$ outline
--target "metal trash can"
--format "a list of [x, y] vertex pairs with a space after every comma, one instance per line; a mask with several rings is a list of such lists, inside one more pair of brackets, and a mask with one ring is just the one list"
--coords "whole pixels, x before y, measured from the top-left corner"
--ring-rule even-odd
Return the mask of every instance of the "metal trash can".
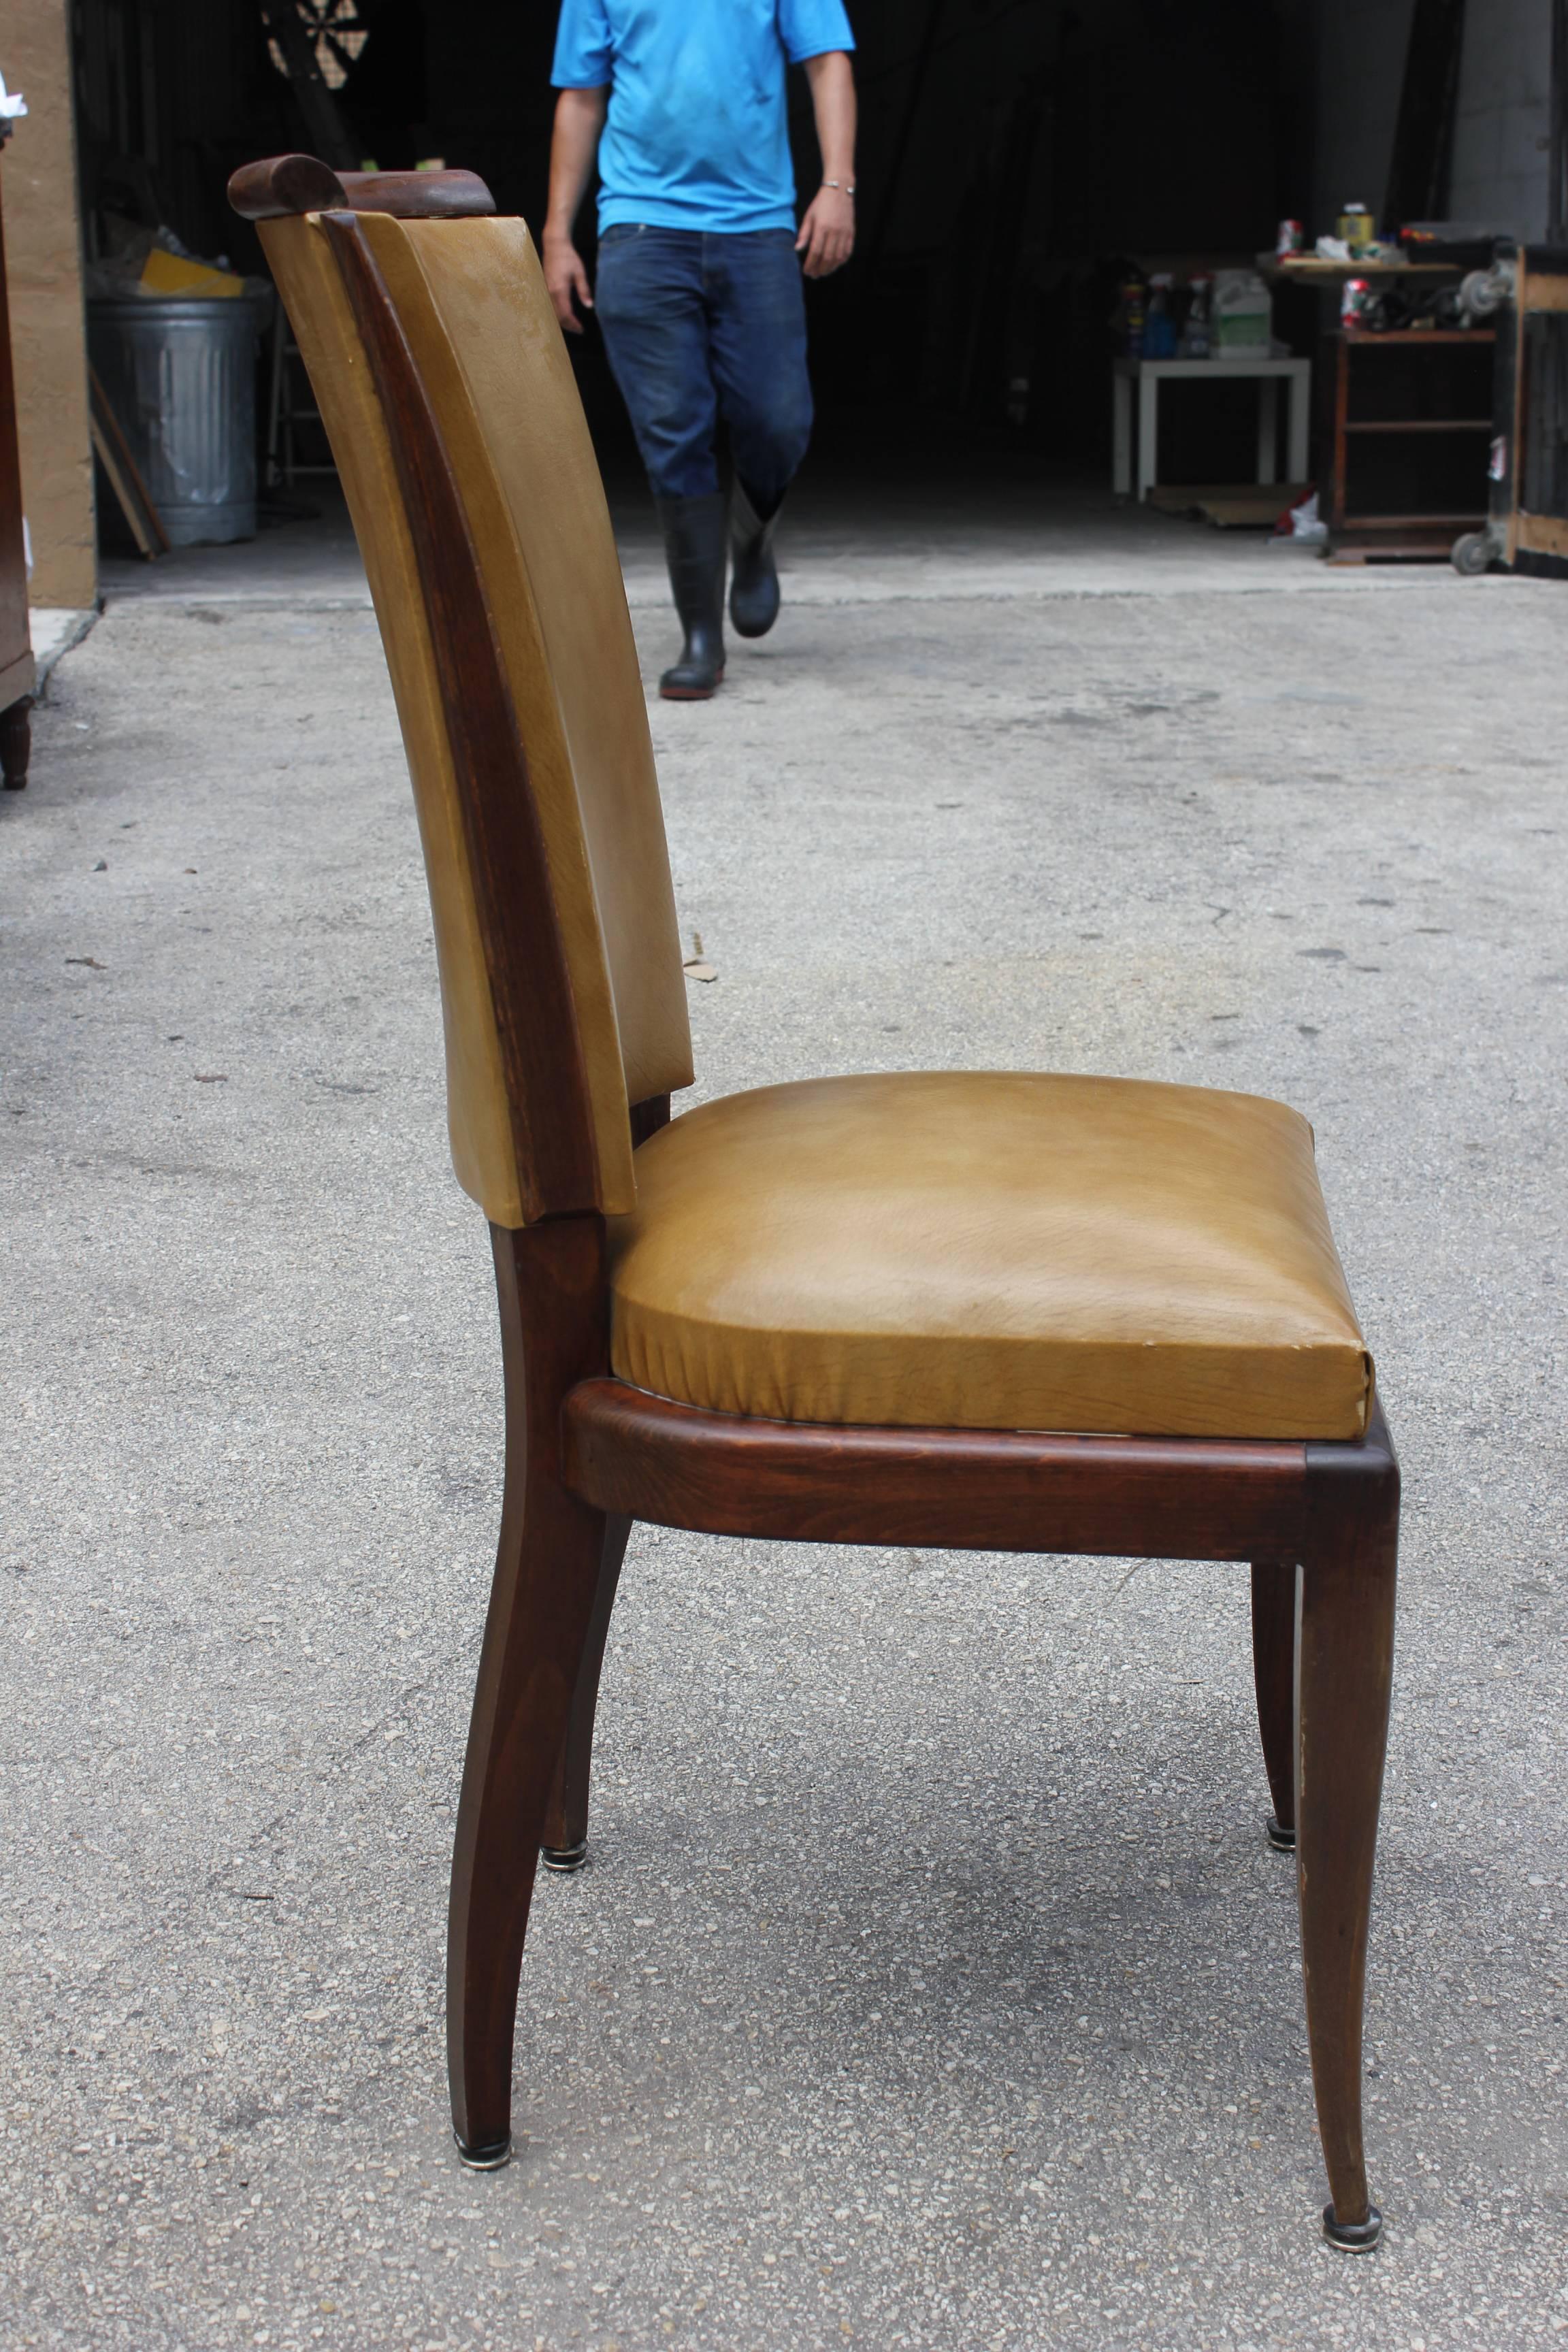
[[248, 297], [127, 298], [93, 299], [87, 304], [89, 354], [174, 546], [249, 540], [257, 530], [256, 352], [262, 320]]

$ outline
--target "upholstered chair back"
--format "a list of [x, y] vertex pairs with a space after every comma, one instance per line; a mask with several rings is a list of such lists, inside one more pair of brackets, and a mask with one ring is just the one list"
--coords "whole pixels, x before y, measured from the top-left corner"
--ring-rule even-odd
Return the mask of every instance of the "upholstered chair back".
[[671, 880], [642, 688], [606, 504], [570, 365], [526, 227], [515, 218], [400, 219], [387, 214], [331, 212], [264, 220], [260, 231], [330, 437], [370, 578], [408, 757], [430, 888], [443, 1003], [452, 1153], [458, 1180], [496, 1224], [516, 1228], [549, 1213], [630, 1211], [635, 1202], [629, 1107], [691, 1082], [690, 1044]]

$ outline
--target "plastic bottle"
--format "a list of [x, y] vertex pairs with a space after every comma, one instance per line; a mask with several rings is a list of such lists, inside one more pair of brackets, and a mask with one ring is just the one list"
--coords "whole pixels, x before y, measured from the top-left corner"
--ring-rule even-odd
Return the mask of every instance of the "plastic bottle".
[[1190, 304], [1182, 331], [1179, 347], [1182, 357], [1206, 358], [1212, 355], [1211, 309], [1213, 280], [1208, 273], [1199, 273], [1190, 281]]
[[1177, 337], [1171, 299], [1172, 278], [1168, 274], [1156, 274], [1150, 279], [1151, 291], [1143, 341], [1143, 357], [1152, 360], [1167, 359], [1175, 356]]

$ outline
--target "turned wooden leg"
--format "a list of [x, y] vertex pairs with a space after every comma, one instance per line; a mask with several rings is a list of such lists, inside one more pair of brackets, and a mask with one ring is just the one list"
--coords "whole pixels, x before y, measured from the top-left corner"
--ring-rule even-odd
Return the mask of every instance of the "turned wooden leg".
[[31, 745], [30, 714], [32, 698], [25, 698], [13, 703], [0, 714], [0, 770], [5, 790], [21, 790], [26, 785]]
[[503, 2165], [510, 2152], [512, 2047], [520, 1974], [538, 1853], [593, 1622], [606, 1549], [605, 1517], [569, 1495], [559, 1480], [558, 1437], [561, 1401], [568, 1388], [605, 1365], [603, 1228], [598, 1217], [549, 1219], [521, 1233], [492, 1227], [502, 1330], [506, 1402], [506, 1468], [501, 1528], [463, 1777], [451, 1884], [447, 1965], [448, 2068], [455, 2136], [465, 2161], [482, 2169]]
[[611, 1616], [631, 1524], [627, 1517], [606, 1517], [596, 1593], [566, 1729], [546, 1808], [541, 1858], [549, 1868], [564, 1874], [581, 1869], [586, 1859], [592, 1756], [598, 1692]]
[[1251, 1571], [1253, 1653], [1257, 1706], [1267, 1777], [1275, 1811], [1265, 1827], [1270, 1843], [1282, 1851], [1294, 1851], [1296, 1843], [1294, 1717], [1297, 1571], [1294, 1560], [1254, 1561]]
[[1332, 2200], [1323, 2215], [1326, 2236], [1347, 2252], [1370, 2251], [1382, 2234], [1382, 2218], [1369, 2200], [1363, 2142], [1362, 2103], [1363, 1992], [1373, 1865], [1391, 1687], [1398, 1517], [1398, 1470], [1380, 1412], [1362, 1447], [1308, 1446], [1309, 1543], [1303, 1568], [1298, 1654], [1297, 1829], [1300, 1898], [1307, 2020], [1319, 2125]]

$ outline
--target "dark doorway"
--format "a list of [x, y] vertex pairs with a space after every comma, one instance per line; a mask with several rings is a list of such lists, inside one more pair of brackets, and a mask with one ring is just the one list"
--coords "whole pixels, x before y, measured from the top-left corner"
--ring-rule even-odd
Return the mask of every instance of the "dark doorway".
[[[1002, 462], [1100, 472], [1107, 448], [1110, 318], [1126, 261], [1247, 260], [1269, 243], [1279, 215], [1304, 212], [1313, 136], [1312, 0], [849, 0], [862, 107], [859, 253], [843, 276], [811, 289], [819, 464], [970, 447]], [[297, 105], [274, 65], [256, 0], [75, 0], [85, 202], [154, 207], [194, 249], [259, 268], [258, 249], [222, 201], [227, 170], [256, 154], [307, 143]], [[550, 0], [329, 0], [343, 20], [330, 77], [356, 144], [386, 169], [437, 155], [481, 173], [504, 209], [542, 221], [553, 96], [549, 82], [556, 10]], [[607, 472], [619, 478], [631, 463], [629, 436], [593, 334], [573, 354]], [[791, 118], [803, 192], [817, 169], [804, 77], [794, 77]]]

